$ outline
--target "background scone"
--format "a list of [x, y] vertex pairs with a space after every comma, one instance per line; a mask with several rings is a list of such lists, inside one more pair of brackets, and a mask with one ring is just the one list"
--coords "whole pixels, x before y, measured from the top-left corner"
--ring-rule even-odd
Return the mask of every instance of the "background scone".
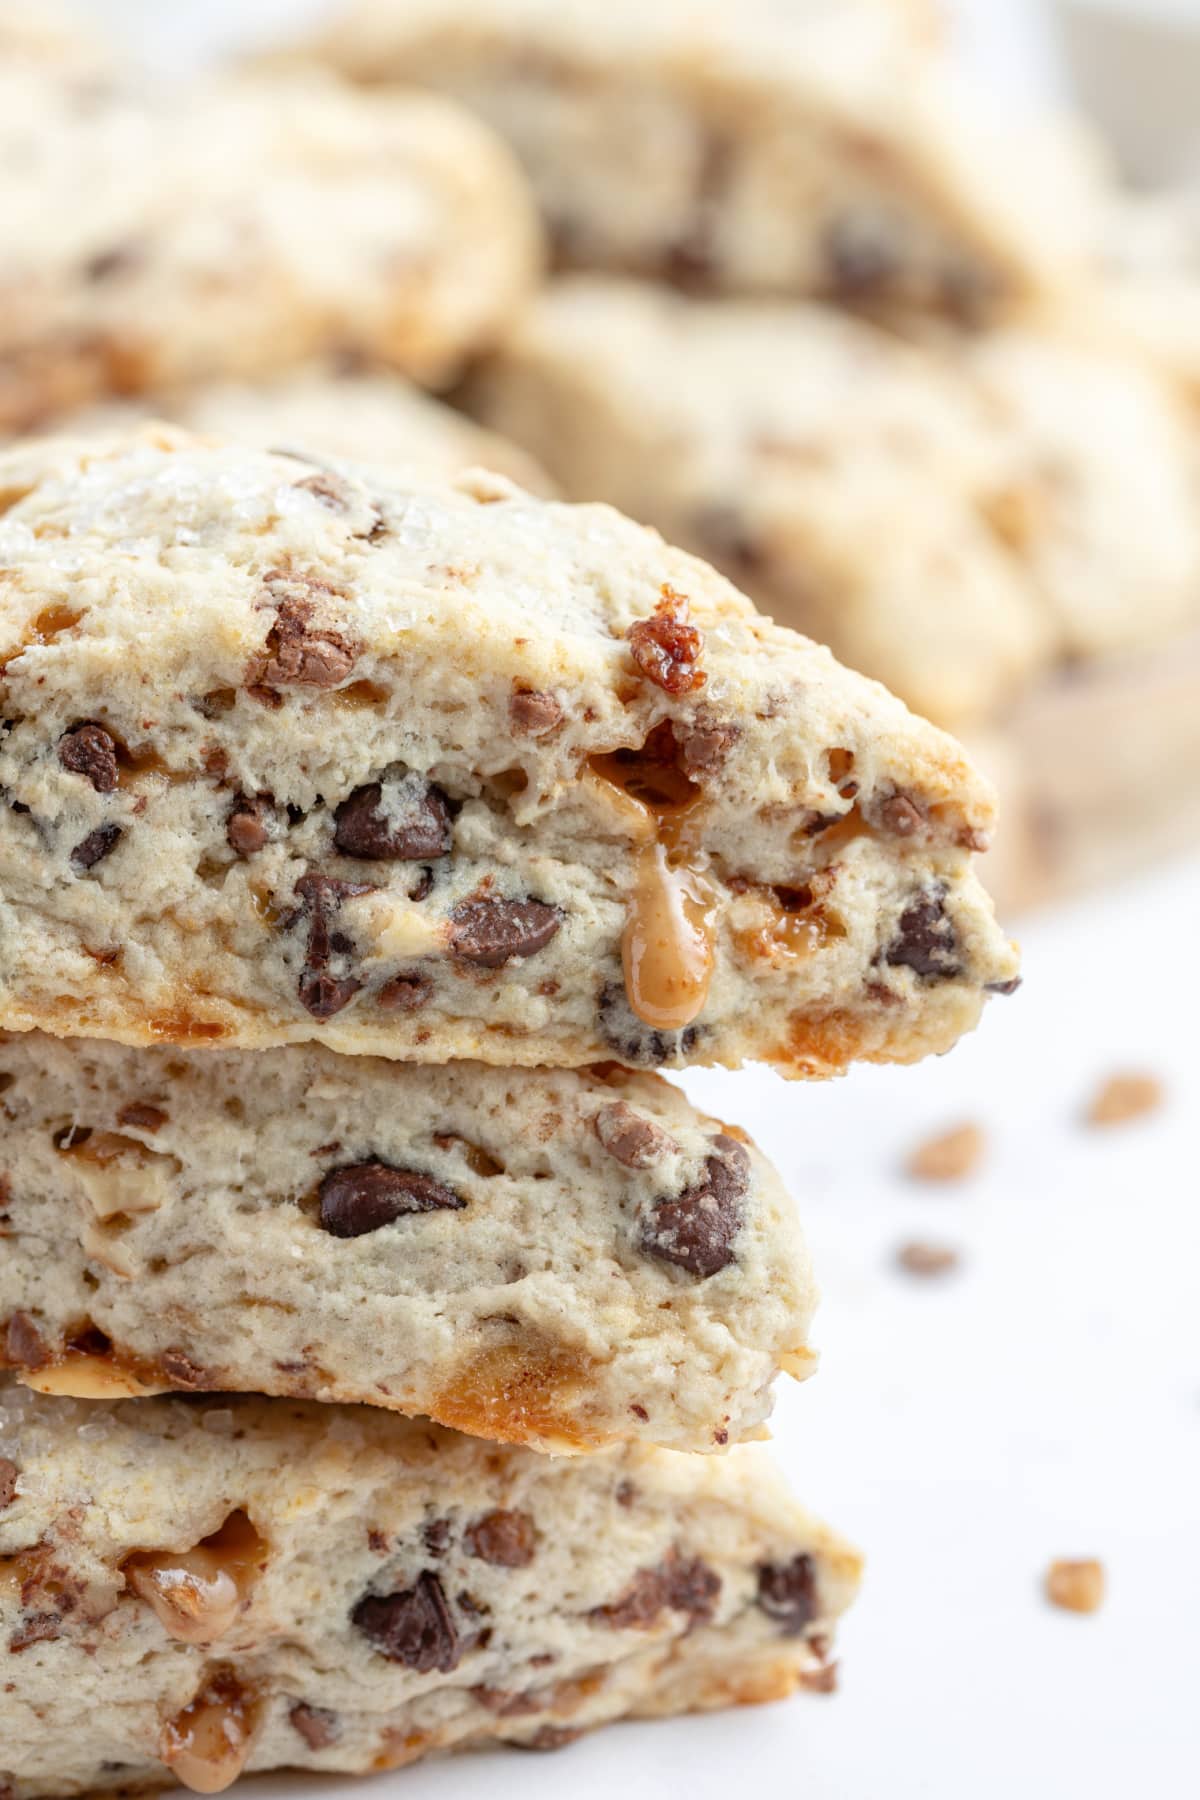
[[4, 1253], [0, 1260], [0, 1356], [43, 1391], [84, 1395], [163, 1388], [224, 1389], [373, 1403], [501, 1440], [562, 1452], [636, 1437], [680, 1449], [712, 1450], [756, 1432], [768, 1414], [777, 1370], [806, 1375], [816, 1361], [805, 1342], [816, 1296], [793, 1205], [755, 1147], [693, 1110], [678, 1090], [652, 1075], [430, 1066], [337, 1057], [315, 1046], [249, 1054], [135, 1049], [27, 1035], [0, 1044], [0, 1101], [5, 1127]]
[[568, 5], [559, 0], [355, 0], [336, 13], [315, 52], [362, 82], [409, 81], [446, 91], [478, 111], [512, 143], [531, 177], [561, 258], [569, 264], [641, 272], [727, 292], [828, 295], [854, 305], [930, 312], [974, 324], [1057, 288], [1086, 257], [1087, 231], [1039, 149], [986, 121], [978, 95], [964, 95], [938, 57], [929, 54], [928, 8], [858, 0], [742, 0], [614, 0], [604, 5]]
[[476, 465], [501, 473], [533, 492], [551, 494], [554, 484], [528, 453], [428, 394], [397, 373], [377, 368], [342, 367], [328, 360], [257, 383], [224, 381], [144, 397], [141, 401], [115, 401], [79, 411], [55, 426], [81, 436], [111, 437], [140, 423], [165, 420], [200, 434], [216, 435], [272, 450], [431, 470], [447, 476]]
[[920, 347], [825, 307], [694, 301], [646, 286], [575, 277], [541, 294], [473, 384], [469, 398], [481, 417], [535, 452], [569, 497], [609, 500], [720, 566], [775, 617], [828, 643], [847, 662], [884, 681], [917, 709], [957, 728], [995, 717], [1055, 665], [1157, 644], [1200, 618], [1200, 440], [1179, 397], [1137, 361], [1050, 333], [1008, 330]]
[[0, 463], [4, 729], [0, 768], [0, 1025], [133, 1042], [221, 1043], [246, 1049], [302, 1040], [417, 1060], [575, 1065], [611, 1056], [636, 1064], [770, 1060], [792, 1075], [835, 1073], [855, 1058], [906, 1060], [946, 1048], [977, 1019], [986, 991], [1013, 985], [1017, 965], [971, 865], [992, 824], [992, 797], [953, 743], [819, 648], [768, 622], [711, 570], [605, 508], [573, 508], [533, 499], [495, 477], [412, 480], [154, 433], [107, 447], [49, 441], [14, 450]]
[[778, 1698], [798, 1686], [829, 1688], [831, 1631], [857, 1587], [858, 1555], [790, 1502], [763, 1453], [745, 1449], [720, 1460], [641, 1450], [560, 1460], [485, 1445], [369, 1410], [264, 1400], [130, 1401], [115, 1407], [40, 1399], [0, 1386], [0, 1566], [17, 1578], [0, 1583], [0, 1642], [8, 1651], [0, 1704], [1, 1780], [16, 1800], [41, 1800], [179, 1782], [214, 1793], [242, 1772], [282, 1767], [361, 1772], [398, 1767], [430, 1752], [494, 1739], [548, 1749], [603, 1721]]
[[159, 390], [216, 376], [256, 377], [325, 351], [352, 350], [434, 384], [451, 378], [467, 355], [491, 340], [536, 279], [541, 247], [531, 202], [510, 152], [477, 121], [433, 95], [367, 94], [316, 75], [219, 83], [191, 90], [143, 90], [14, 57], [0, 60], [0, 425], [15, 430], [101, 396]]

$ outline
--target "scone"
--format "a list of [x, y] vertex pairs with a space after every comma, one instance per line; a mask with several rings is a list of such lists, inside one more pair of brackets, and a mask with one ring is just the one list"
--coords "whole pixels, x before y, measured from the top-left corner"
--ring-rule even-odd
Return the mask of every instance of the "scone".
[[987, 106], [926, 49], [928, 9], [873, 0], [742, 0], [608, 0], [349, 0], [324, 30], [315, 53], [363, 83], [414, 82], [447, 92], [479, 112], [512, 143], [533, 181], [559, 255], [567, 264], [639, 272], [721, 291], [831, 296], [851, 306], [924, 311], [974, 325], [1059, 287], [1086, 253], [1085, 234], [1040, 156], [1027, 154], [1021, 131], [986, 119]]
[[0, 1789], [17, 1800], [142, 1790], [178, 1781], [204, 1794], [220, 1791], [242, 1772], [287, 1767], [360, 1772], [397, 1768], [427, 1753], [496, 1740], [548, 1750], [607, 1720], [775, 1699], [799, 1687], [831, 1687], [831, 1632], [858, 1584], [858, 1555], [792, 1503], [762, 1452], [746, 1448], [720, 1460], [638, 1449], [563, 1460], [489, 1446], [370, 1410], [253, 1399], [127, 1401], [115, 1406], [36, 1397], [0, 1387], [0, 1641], [8, 1651], [0, 1694]]
[[695, 301], [643, 286], [578, 277], [552, 286], [527, 312], [470, 391], [479, 415], [535, 452], [569, 496], [608, 499], [718, 564], [773, 615], [829, 643], [838, 656], [884, 681], [915, 707], [954, 727], [995, 717], [1052, 665], [1161, 642], [1200, 614], [1200, 448], [1185, 409], [1153, 372], [1120, 355], [1049, 332], [1007, 330], [918, 346], [826, 308]]
[[1015, 985], [1017, 962], [972, 868], [992, 824], [992, 798], [954, 743], [816, 646], [768, 622], [711, 570], [610, 510], [549, 504], [478, 472], [451, 482], [326, 466], [159, 431], [104, 447], [51, 441], [14, 449], [0, 463], [4, 729], [0, 767], [0, 1027], [118, 1040], [254, 1048], [305, 1040], [411, 1060], [571, 1066], [612, 1057], [634, 1065], [768, 1061], [793, 1075], [828, 1075], [857, 1058], [904, 1061], [945, 1049], [977, 1019], [986, 992]]
[[452, 377], [467, 355], [491, 340], [535, 280], [540, 236], [530, 199], [509, 151], [475, 120], [433, 95], [367, 94], [315, 76], [229, 82], [182, 92], [145, 90], [12, 57], [0, 61], [0, 428], [19, 429], [102, 396], [156, 391], [213, 377], [253, 378], [325, 351], [357, 351], [435, 385]]
[[550, 494], [553, 484], [529, 454], [388, 370], [340, 366], [332, 362], [316, 363], [263, 383], [215, 382], [132, 401], [112, 402], [72, 414], [65, 424], [73, 435], [110, 436], [146, 421], [167, 420], [198, 433], [218, 435], [263, 448], [431, 470], [449, 476], [467, 467], [481, 466], [507, 476], [531, 491]]
[[5, 1138], [0, 1275], [0, 1362], [17, 1365], [30, 1385], [55, 1394], [216, 1388], [374, 1403], [499, 1440], [567, 1452], [637, 1437], [683, 1450], [712, 1450], [760, 1431], [779, 1367], [804, 1376], [816, 1362], [805, 1341], [816, 1297], [794, 1210], [771, 1167], [741, 1135], [700, 1114], [661, 1077], [618, 1070], [569, 1072], [407, 1065], [296, 1047], [262, 1053], [144, 1050], [26, 1035], [0, 1044], [0, 1096]]

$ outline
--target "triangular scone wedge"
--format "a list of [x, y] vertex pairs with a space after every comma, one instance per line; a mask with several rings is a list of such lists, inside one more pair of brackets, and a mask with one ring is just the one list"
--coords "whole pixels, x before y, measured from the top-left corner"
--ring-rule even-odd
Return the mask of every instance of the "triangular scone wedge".
[[0, 1042], [7, 1188], [0, 1274], [0, 1355], [32, 1386], [57, 1395], [214, 1388], [369, 1403], [435, 1419], [491, 1439], [569, 1453], [631, 1438], [699, 1452], [760, 1434], [779, 1369], [805, 1376], [817, 1362], [806, 1341], [816, 1296], [794, 1209], [770, 1165], [742, 1134], [696, 1112], [678, 1089], [656, 1076], [622, 1070], [504, 1070], [468, 1062], [442, 1067], [339, 1057], [314, 1045], [257, 1053], [157, 1050], [58, 1040], [34, 1032]]
[[5, 1783], [14, 1800], [44, 1800], [181, 1783], [212, 1794], [245, 1772], [290, 1767], [361, 1773], [399, 1767], [429, 1753], [498, 1741], [548, 1750], [603, 1722], [780, 1698], [798, 1687], [830, 1689], [832, 1631], [858, 1586], [859, 1556], [792, 1502], [763, 1452], [747, 1448], [715, 1460], [640, 1449], [563, 1460], [487, 1445], [371, 1410], [219, 1396], [207, 1403], [145, 1398], [117, 1405], [41, 1399], [0, 1385], [0, 1589], [0, 1644], [9, 1652], [0, 1704]]
[[1045, 155], [1045, 135], [1003, 115], [929, 47], [927, 9], [872, 0], [610, 0], [604, 5], [563, 4], [563, 0], [348, 0], [322, 31], [315, 53], [362, 83], [416, 83], [461, 99], [508, 138], [531, 177], [560, 260], [568, 266], [638, 273], [716, 292], [823, 296], [858, 308], [916, 311], [962, 324], [981, 324], [1061, 288], [1086, 261], [1089, 226], [1079, 217], [1078, 182], [1071, 159]]
[[858, 1058], [907, 1061], [946, 1048], [977, 1019], [985, 993], [1014, 984], [1018, 965], [971, 864], [992, 828], [992, 798], [955, 743], [810, 642], [773, 625], [712, 570], [608, 509], [545, 503], [489, 476], [442, 482], [330, 467], [162, 432], [99, 447], [48, 441], [0, 460], [4, 736], [0, 760], [0, 1026], [110, 1039], [252, 1048], [303, 1040], [409, 1060], [574, 1065], [611, 1057], [636, 1065], [770, 1061], [790, 1075], [829, 1075]]

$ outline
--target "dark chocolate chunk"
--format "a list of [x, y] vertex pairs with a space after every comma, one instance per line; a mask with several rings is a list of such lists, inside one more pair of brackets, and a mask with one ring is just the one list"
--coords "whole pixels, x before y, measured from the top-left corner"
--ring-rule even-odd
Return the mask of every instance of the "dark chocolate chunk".
[[412, 1588], [388, 1595], [368, 1595], [358, 1602], [351, 1615], [353, 1624], [387, 1660], [401, 1664], [421, 1673], [435, 1671], [448, 1674], [458, 1665], [462, 1652], [459, 1634], [438, 1577], [425, 1570]]
[[353, 948], [345, 935], [331, 930], [331, 919], [335, 918], [343, 900], [373, 891], [372, 884], [347, 882], [316, 873], [308, 873], [297, 882], [295, 892], [301, 904], [285, 923], [290, 926], [307, 917], [308, 933], [304, 967], [297, 982], [298, 997], [311, 1015], [320, 1020], [330, 1018], [342, 1010], [362, 987], [362, 981], [348, 972], [338, 974], [328, 968], [333, 955], [348, 956]]
[[811, 1555], [802, 1552], [786, 1564], [763, 1564], [758, 1571], [758, 1605], [770, 1618], [778, 1623], [786, 1636], [799, 1636], [819, 1614], [815, 1561]]
[[5, 1357], [8, 1364], [21, 1368], [36, 1370], [45, 1366], [50, 1359], [50, 1352], [34, 1320], [28, 1312], [19, 1309], [10, 1316], [5, 1333]]
[[119, 773], [115, 740], [101, 727], [94, 723], [86, 722], [70, 728], [58, 741], [58, 758], [64, 768], [87, 779], [96, 792], [111, 793], [118, 785]]
[[390, 820], [383, 806], [383, 788], [379, 782], [358, 787], [335, 811], [335, 849], [346, 855], [367, 860], [391, 859], [417, 861], [445, 856], [452, 848], [452, 825], [446, 796], [435, 786], [412, 777], [394, 785], [397, 816]]
[[396, 1168], [379, 1161], [366, 1161], [330, 1171], [322, 1180], [319, 1189], [320, 1227], [338, 1238], [353, 1238], [375, 1231], [405, 1215], [466, 1208], [466, 1202], [452, 1190], [426, 1174]]
[[749, 1187], [750, 1160], [743, 1146], [725, 1135], [714, 1138], [714, 1153], [706, 1159], [704, 1178], [677, 1196], [657, 1203], [643, 1221], [640, 1243], [644, 1252], [701, 1278], [713, 1276], [733, 1261], [733, 1245], [742, 1223], [741, 1203]]
[[720, 1577], [700, 1559], [683, 1557], [673, 1549], [656, 1568], [639, 1570], [615, 1602], [591, 1609], [588, 1618], [611, 1629], [642, 1630], [652, 1628], [665, 1609], [686, 1613], [692, 1624], [707, 1622], [712, 1618], [721, 1587]]
[[920, 978], [932, 981], [953, 980], [963, 974], [957, 932], [945, 909], [946, 885], [938, 881], [911, 902], [900, 916], [897, 933], [887, 949], [885, 959], [888, 965], [909, 967]]
[[275, 808], [274, 797], [269, 793], [259, 793], [252, 797], [240, 793], [235, 800], [227, 821], [226, 835], [229, 845], [240, 856], [247, 857], [261, 850], [268, 841], [269, 827], [274, 818]]
[[289, 1722], [310, 1749], [317, 1750], [328, 1747], [337, 1742], [341, 1734], [341, 1723], [337, 1712], [303, 1702], [295, 1702], [289, 1710]]
[[525, 959], [544, 948], [557, 935], [564, 918], [557, 908], [533, 899], [513, 900], [491, 899], [463, 902], [450, 913], [450, 949], [456, 957], [482, 967], [500, 968], [512, 958]]
[[121, 826], [111, 823], [98, 826], [71, 850], [70, 859], [73, 868], [81, 872], [90, 869], [109, 855], [123, 835]]
[[498, 1509], [482, 1516], [467, 1527], [463, 1537], [467, 1555], [478, 1558], [491, 1565], [507, 1568], [527, 1567], [533, 1560], [537, 1549], [533, 1519], [523, 1512]]
[[16, 1463], [6, 1457], [0, 1457], [0, 1512], [8, 1507], [15, 1497], [16, 1485], [20, 1471]]
[[378, 1005], [386, 1011], [407, 1012], [417, 1011], [427, 1003], [433, 993], [433, 984], [429, 978], [410, 973], [397, 975], [383, 985], [375, 997]]
[[552, 692], [531, 690], [518, 690], [512, 694], [509, 703], [510, 725], [514, 735], [540, 738], [548, 735], [558, 728], [564, 716], [562, 705]]

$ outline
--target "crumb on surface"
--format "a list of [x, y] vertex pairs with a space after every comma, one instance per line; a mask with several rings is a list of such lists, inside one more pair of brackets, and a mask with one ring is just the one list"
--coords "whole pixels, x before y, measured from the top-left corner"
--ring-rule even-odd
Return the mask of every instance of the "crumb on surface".
[[1086, 1122], [1093, 1126], [1119, 1125], [1153, 1113], [1161, 1107], [1165, 1098], [1164, 1086], [1160, 1079], [1150, 1074], [1135, 1072], [1114, 1073], [1099, 1085], [1086, 1110]]
[[961, 1260], [959, 1252], [951, 1246], [915, 1240], [902, 1244], [896, 1253], [896, 1264], [907, 1273], [924, 1278], [940, 1277], [952, 1272], [960, 1266]]
[[1090, 1614], [1099, 1610], [1105, 1598], [1105, 1573], [1103, 1564], [1097, 1559], [1057, 1559], [1051, 1562], [1046, 1572], [1044, 1584], [1047, 1599], [1058, 1608], [1082, 1614]]
[[906, 1164], [906, 1171], [912, 1178], [923, 1181], [950, 1182], [962, 1180], [973, 1174], [982, 1161], [988, 1143], [981, 1126], [968, 1122], [922, 1142], [912, 1150]]

